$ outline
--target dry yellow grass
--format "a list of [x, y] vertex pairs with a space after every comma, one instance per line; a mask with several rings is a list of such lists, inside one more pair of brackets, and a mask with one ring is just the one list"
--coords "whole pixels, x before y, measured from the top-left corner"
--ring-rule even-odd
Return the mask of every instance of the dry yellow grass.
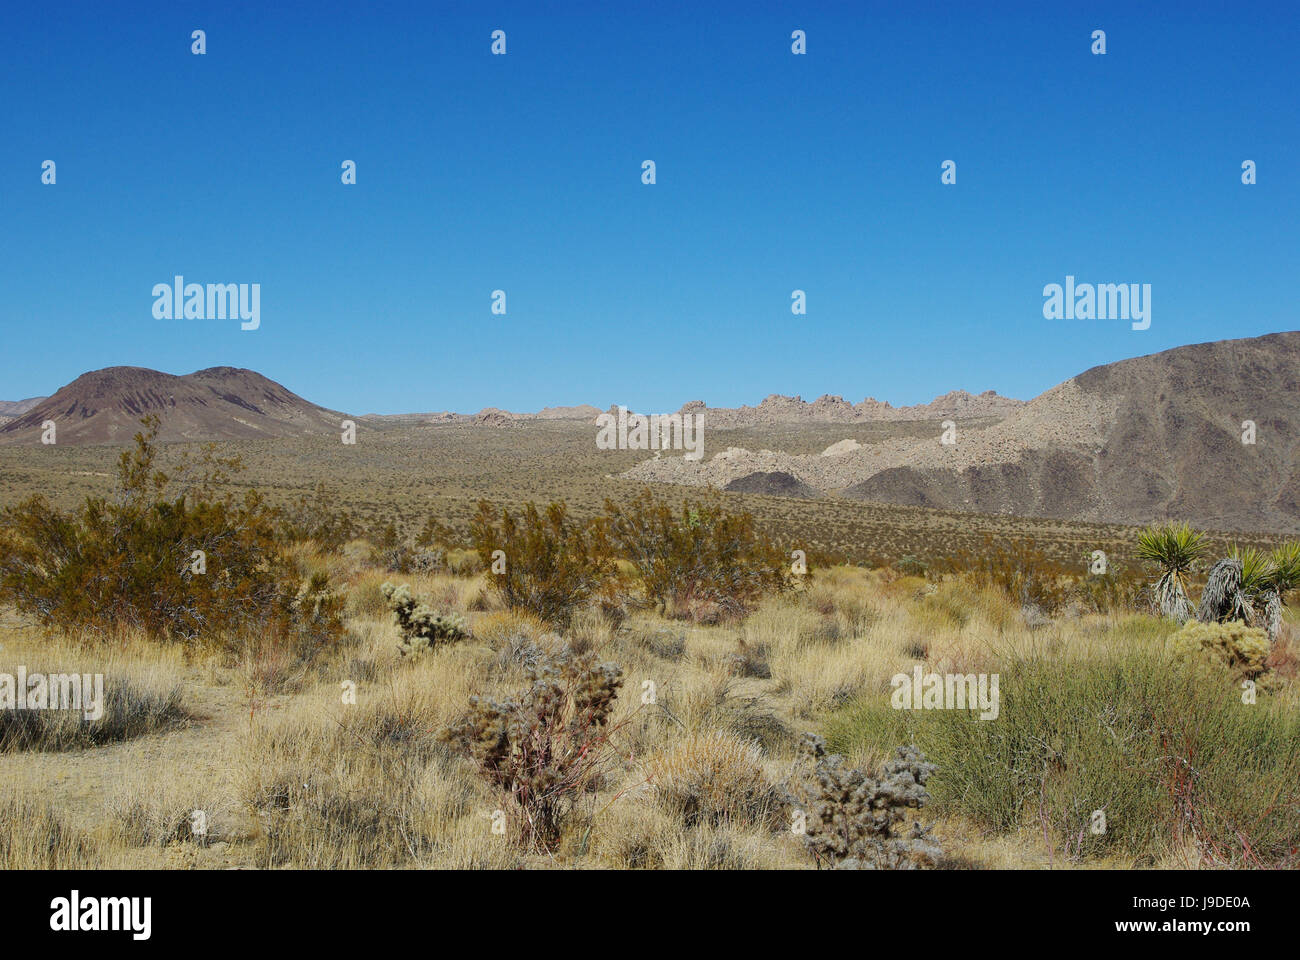
[[[0, 753], [0, 867], [145, 866], [545, 868], [554, 867], [763, 869], [813, 865], [784, 820], [775, 790], [793, 766], [797, 738], [846, 699], [887, 694], [890, 677], [924, 661], [930, 670], [982, 671], [1010, 656], [1037, 653], [1079, 662], [1098, 656], [1121, 634], [1131, 643], [1161, 645], [1170, 631], [1151, 618], [1085, 616], [1030, 629], [1016, 605], [997, 593], [844, 567], [819, 572], [805, 592], [767, 600], [744, 621], [702, 627], [637, 610], [618, 625], [595, 610], [581, 611], [563, 639], [528, 614], [484, 607], [480, 576], [398, 576], [367, 568], [356, 551], [336, 557], [303, 555], [347, 585], [349, 642], [289, 686], [255, 691], [248, 666], [212, 650], [165, 649], [130, 636], [98, 647], [41, 635], [11, 618], [0, 626], [0, 671], [21, 663], [88, 669], [157, 686], [180, 685], [189, 721], [117, 744], [81, 751]], [[559, 847], [549, 856], [522, 853], [492, 827], [502, 804], [468, 763], [438, 741], [436, 732], [462, 714], [471, 695], [505, 698], [520, 690], [527, 658], [569, 642], [622, 665], [625, 680], [611, 725], [613, 757], [595, 792], [578, 803]], [[410, 662], [396, 656], [397, 629], [373, 599], [384, 579], [410, 583], [418, 594], [467, 616], [472, 636]], [[952, 867], [1046, 867], [1049, 849], [1033, 834], [989, 836], [951, 818], [936, 828]], [[205, 812], [207, 835], [195, 837], [189, 827], [195, 809]], [[882, 757], [864, 755], [849, 760], [874, 766]]]

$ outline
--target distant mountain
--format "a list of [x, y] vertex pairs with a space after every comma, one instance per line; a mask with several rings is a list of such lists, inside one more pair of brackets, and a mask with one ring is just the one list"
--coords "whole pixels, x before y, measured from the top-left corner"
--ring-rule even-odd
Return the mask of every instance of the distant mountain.
[[954, 444], [941, 443], [941, 424], [936, 419], [933, 439], [903, 438], [859, 445], [837, 444], [820, 457], [730, 448], [698, 462], [672, 457], [644, 461], [624, 476], [631, 478], [722, 487], [756, 473], [786, 473], [812, 488], [850, 498], [957, 510], [1130, 523], [1176, 518], [1210, 528], [1291, 532], [1300, 530], [1300, 331], [1194, 345], [1092, 368], [1031, 400], [992, 425], [957, 430]]
[[35, 397], [17, 401], [0, 401], [0, 417], [15, 418], [25, 413], [46, 399], [45, 397]]
[[472, 423], [481, 425], [504, 426], [535, 421], [570, 421], [593, 422], [601, 412], [597, 407], [585, 405], [547, 407], [536, 413], [516, 413], [492, 407], [482, 409], [477, 414], [468, 414], [448, 412], [385, 415], [377, 414], [366, 415], [364, 419], [385, 423], [405, 425], [455, 423]]
[[277, 438], [339, 433], [346, 415], [314, 405], [279, 384], [251, 370], [229, 367], [212, 367], [182, 377], [140, 367], [119, 366], [86, 373], [0, 427], [0, 443], [39, 443], [44, 421], [56, 423], [58, 444], [126, 443], [140, 428], [140, 419], [151, 412], [161, 417], [160, 440]]
[[894, 408], [890, 403], [868, 398], [853, 405], [840, 396], [825, 395], [810, 403], [798, 396], [770, 395], [755, 407], [711, 408], [700, 400], [684, 404], [679, 413], [703, 414], [706, 429], [727, 429], [778, 424], [821, 423], [853, 424], [886, 421], [913, 421], [949, 417], [968, 419], [1007, 416], [1024, 406], [1024, 401], [1001, 396], [991, 389], [977, 395], [957, 389], [924, 404]]

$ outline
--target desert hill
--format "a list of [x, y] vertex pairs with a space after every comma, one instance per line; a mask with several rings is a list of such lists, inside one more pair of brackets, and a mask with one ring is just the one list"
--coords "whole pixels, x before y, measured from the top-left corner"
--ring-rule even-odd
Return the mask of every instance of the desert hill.
[[44, 421], [55, 421], [58, 444], [125, 443], [140, 429], [140, 418], [152, 412], [161, 418], [160, 439], [171, 440], [276, 438], [339, 432], [344, 415], [312, 404], [279, 384], [251, 370], [229, 367], [214, 367], [179, 376], [139, 367], [119, 366], [88, 372], [0, 427], [0, 443], [39, 443]]
[[815, 498], [817, 493], [795, 477], [788, 473], [778, 472], [756, 472], [729, 482], [724, 489], [731, 492], [737, 492], [798, 498]]
[[47, 398], [45, 397], [35, 397], [17, 401], [0, 401], [0, 417], [15, 418], [25, 413]]
[[[849, 444], [817, 457], [730, 448], [696, 463], [675, 457], [643, 462], [625, 477], [721, 487], [756, 473], [786, 473], [816, 490], [851, 498], [906, 505], [1137, 524], [1169, 516], [1220, 529], [1300, 531], [1300, 331], [1194, 345], [1092, 368], [1031, 400], [995, 424], [959, 430], [954, 445], [940, 443], [941, 425], [936, 421], [933, 440], [902, 439], [858, 446]], [[1242, 443], [1244, 420], [1256, 424], [1255, 444]]]
[[538, 421], [569, 421], [594, 422], [601, 411], [594, 406], [584, 404], [573, 406], [557, 406], [547, 407], [535, 413], [516, 413], [493, 407], [485, 408], [474, 414], [457, 413], [448, 411], [428, 413], [400, 414], [369, 414], [362, 418], [382, 424], [386, 423], [407, 425], [422, 424], [471, 423], [484, 425], [503, 426]]

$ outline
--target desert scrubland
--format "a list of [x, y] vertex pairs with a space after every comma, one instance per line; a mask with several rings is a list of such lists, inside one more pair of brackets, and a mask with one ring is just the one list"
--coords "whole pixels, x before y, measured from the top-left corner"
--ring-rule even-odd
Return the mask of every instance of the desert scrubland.
[[[0, 710], [0, 861], [6, 868], [89, 867], [817, 868], [1180, 867], [1295, 866], [1300, 836], [1300, 726], [1293, 617], [1285, 602], [1300, 569], [1280, 537], [1196, 537], [1172, 525], [1154, 530], [929, 512], [854, 503], [831, 506], [605, 479], [610, 460], [565, 456], [565, 425], [502, 429], [456, 425], [377, 432], [367, 456], [428, 464], [427, 491], [412, 492], [407, 475], [351, 465], [356, 483], [333, 481], [318, 495], [312, 443], [244, 444], [245, 470], [230, 459], [240, 447], [155, 444], [145, 429], [133, 450], [87, 447], [53, 450], [67, 489], [40, 480], [49, 463], [7, 474], [0, 673], [103, 675], [100, 717], [46, 709]], [[538, 428], [537, 451], [495, 471], [479, 505], [464, 474]], [[971, 702], [954, 707], [951, 689], [901, 704], [932, 677], [970, 679]], [[33, 485], [45, 487], [57, 505], [23, 499]], [[477, 434], [455, 456], [457, 430]]]

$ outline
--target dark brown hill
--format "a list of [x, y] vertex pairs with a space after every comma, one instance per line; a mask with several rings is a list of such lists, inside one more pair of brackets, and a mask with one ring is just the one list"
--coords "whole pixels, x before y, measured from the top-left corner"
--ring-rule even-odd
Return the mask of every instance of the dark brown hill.
[[[1092, 520], [1135, 522], [1174, 518], [1220, 529], [1300, 531], [1300, 331], [1253, 338], [1192, 345], [1092, 368], [1036, 398], [986, 433], [1015, 452], [947, 469], [924, 462], [885, 469], [841, 491], [843, 496], [893, 503]], [[1244, 421], [1255, 423], [1255, 443], [1243, 443]]]
[[725, 491], [809, 499], [818, 497], [818, 492], [789, 473], [776, 471], [772, 472], [763, 472], [759, 471], [734, 480], [724, 487]]
[[281, 385], [253, 371], [231, 367], [213, 367], [179, 377], [142, 367], [109, 367], [84, 374], [26, 412], [0, 427], [0, 443], [39, 443], [44, 421], [55, 421], [58, 444], [126, 443], [140, 428], [140, 419], [151, 412], [161, 417], [160, 440], [239, 439], [293, 437], [339, 432], [344, 415], [312, 404]]

